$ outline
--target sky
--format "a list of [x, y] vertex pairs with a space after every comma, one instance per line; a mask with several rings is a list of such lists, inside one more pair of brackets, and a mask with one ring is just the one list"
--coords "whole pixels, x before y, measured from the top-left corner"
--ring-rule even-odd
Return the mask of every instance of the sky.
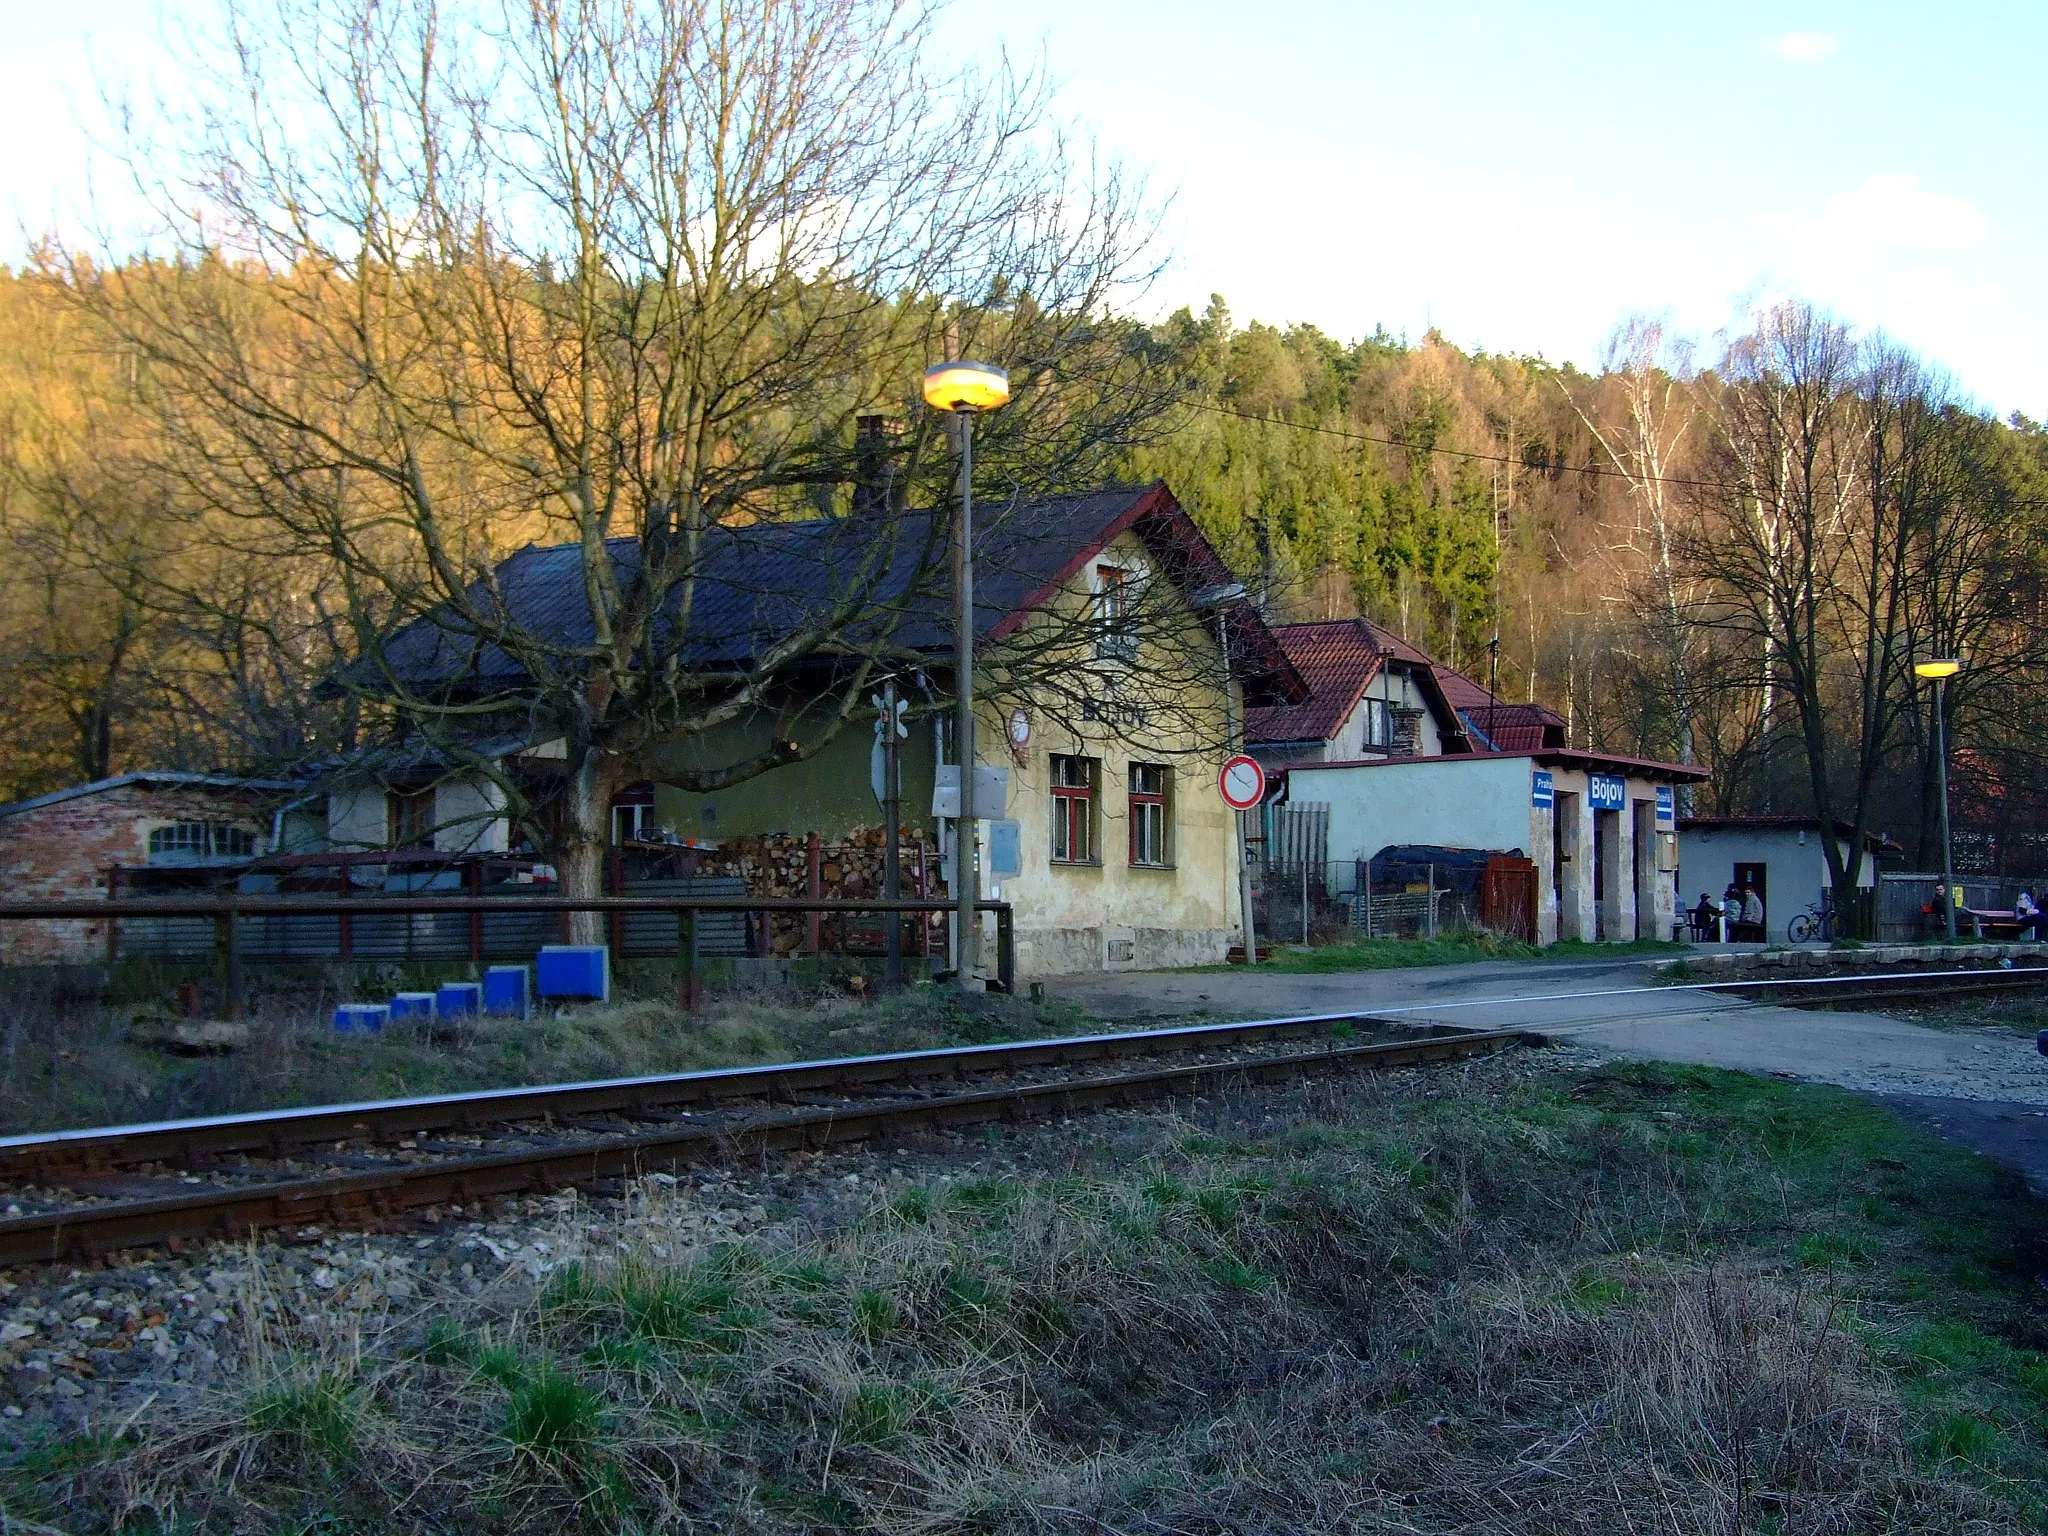
[[[1016, 7], [953, 5], [941, 25], [945, 44], [964, 53], [1044, 58], [1061, 87], [1060, 109], [1165, 202], [1166, 273], [1139, 306], [1160, 314], [1222, 294], [1238, 322], [1309, 323], [1346, 340], [1384, 329], [1416, 339], [1433, 326], [1458, 345], [1598, 365], [1603, 339], [1627, 313], [1654, 312], [1701, 341], [1703, 357], [1758, 304], [1791, 295], [1820, 303], [1860, 329], [1881, 329], [1951, 372], [1964, 396], [1991, 410], [2048, 418], [2048, 214], [2038, 157], [2048, 141], [2048, 5], [1952, 0], [1945, 4], [1524, 4], [1308, 3], [1301, 0], [1042, 0]], [[35, 0], [0, 0], [0, 251], [77, 217], [101, 81], [175, 95], [165, 18], [201, 13], [213, 0], [100, 0], [69, 8]]]

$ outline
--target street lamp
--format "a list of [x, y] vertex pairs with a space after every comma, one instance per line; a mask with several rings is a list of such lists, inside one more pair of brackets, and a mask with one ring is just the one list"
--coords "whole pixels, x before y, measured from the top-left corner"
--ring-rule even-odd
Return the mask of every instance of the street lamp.
[[972, 557], [972, 421], [975, 413], [996, 409], [1011, 398], [1006, 370], [965, 360], [935, 365], [924, 373], [923, 397], [928, 406], [956, 417], [960, 458], [960, 508], [955, 530], [953, 553], [955, 597], [956, 745], [960, 791], [955, 828], [956, 922], [956, 981], [963, 990], [974, 990], [973, 956], [978, 880], [974, 864], [974, 771]]
[[1946, 937], [1952, 941], [1956, 938], [1955, 893], [1952, 864], [1952, 851], [1945, 734], [1945, 692], [1947, 680], [1962, 671], [1963, 661], [1955, 658], [1940, 658], [1915, 663], [1914, 671], [1917, 676], [1931, 680], [1935, 686], [1935, 730], [1940, 791], [1943, 865], [1943, 906], [1946, 918]]

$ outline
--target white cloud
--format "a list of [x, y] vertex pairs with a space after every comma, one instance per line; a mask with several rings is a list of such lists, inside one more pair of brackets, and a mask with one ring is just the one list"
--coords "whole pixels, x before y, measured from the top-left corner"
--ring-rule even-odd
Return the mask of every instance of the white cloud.
[[1796, 31], [1786, 33], [1770, 41], [1768, 47], [1781, 60], [1802, 65], [1819, 63], [1833, 55], [1838, 49], [1838, 38], [1835, 34]]

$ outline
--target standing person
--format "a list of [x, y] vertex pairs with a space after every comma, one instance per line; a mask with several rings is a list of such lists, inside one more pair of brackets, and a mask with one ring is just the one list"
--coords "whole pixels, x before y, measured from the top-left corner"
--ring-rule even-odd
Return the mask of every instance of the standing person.
[[1745, 887], [1742, 893], [1742, 911], [1744, 923], [1759, 930], [1758, 939], [1766, 939], [1765, 924], [1765, 910], [1762, 898], [1755, 890]]
[[1741, 888], [1732, 878], [1722, 897], [1720, 935], [1724, 943], [1733, 937], [1733, 927], [1742, 921]]

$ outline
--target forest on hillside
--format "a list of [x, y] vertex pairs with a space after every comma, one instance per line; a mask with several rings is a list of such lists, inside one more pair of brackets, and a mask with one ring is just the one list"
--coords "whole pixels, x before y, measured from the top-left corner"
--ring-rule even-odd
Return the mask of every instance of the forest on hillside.
[[[1042, 77], [954, 68], [935, 52], [928, 14], [861, 0], [736, 0], [709, 29], [690, 11], [511, 6], [494, 22], [354, 0], [275, 0], [278, 25], [239, 35], [186, 77], [200, 114], [177, 144], [126, 151], [164, 220], [141, 254], [48, 241], [0, 288], [0, 796], [18, 797], [137, 766], [285, 771], [407, 736], [497, 774], [483, 743], [510, 731], [564, 744], [566, 879], [596, 881], [613, 792], [646, 776], [657, 743], [705, 733], [828, 676], [830, 700], [782, 718], [755, 758], [689, 770], [706, 791], [814, 752], [864, 709], [874, 679], [921, 662], [873, 595], [889, 541], [921, 526], [920, 591], [943, 589], [942, 523], [899, 516], [831, 581], [851, 594], [712, 668], [673, 619], [706, 585], [706, 539], [749, 560], [801, 519], [852, 512], [860, 482], [903, 509], [949, 504], [958, 458], [918, 382], [934, 360], [973, 356], [1009, 369], [1013, 397], [976, 428], [976, 489], [989, 507], [1121, 481], [1166, 480], [1273, 621], [1366, 613], [1509, 698], [1542, 700], [1567, 718], [1572, 744], [1704, 766], [1696, 811], [1813, 814], [1897, 839], [1917, 867], [1936, 862], [1936, 703], [1913, 664], [1961, 657], [1943, 698], [1966, 864], [2048, 871], [2048, 653], [2042, 645], [2048, 442], [2035, 422], [1992, 419], [1923, 359], [1796, 302], [1741, 317], [1711, 345], [1624, 318], [1595, 369], [1461, 349], [1452, 341], [1237, 324], [1222, 298], [1151, 324], [1131, 318], [1160, 267], [1143, 190], [1113, 165], [1072, 156]], [[573, 641], [507, 616], [486, 577], [525, 542], [579, 545], [594, 638]], [[396, 667], [391, 640], [412, 624], [519, 660], [504, 686]], [[1068, 679], [1053, 645], [1020, 685], [1056, 693]], [[627, 567], [596, 556], [620, 537], [635, 547]]]
[[1164, 326], [1162, 341], [1189, 366], [1193, 392], [1167, 432], [1130, 456], [1135, 472], [1164, 476], [1232, 563], [1265, 590], [1272, 619], [1369, 615], [1511, 698], [1541, 700], [1566, 716], [1574, 745], [1704, 765], [1714, 776], [1695, 801], [1700, 813], [1818, 813], [1896, 838], [1915, 868], [1939, 867], [1932, 692], [1911, 673], [1914, 659], [1960, 655], [1969, 664], [1946, 691], [1960, 856], [1969, 865], [2031, 871], [2046, 867], [2043, 594], [2048, 530], [2048, 433], [2029, 419], [1992, 420], [1931, 366], [1881, 337], [1861, 337], [1809, 306], [1791, 304], [1756, 314], [1714, 354], [1642, 317], [1619, 324], [1595, 373], [1530, 357], [1464, 352], [1435, 332], [1414, 343], [1380, 334], [1347, 344], [1309, 327], [1236, 326], [1221, 298]]

